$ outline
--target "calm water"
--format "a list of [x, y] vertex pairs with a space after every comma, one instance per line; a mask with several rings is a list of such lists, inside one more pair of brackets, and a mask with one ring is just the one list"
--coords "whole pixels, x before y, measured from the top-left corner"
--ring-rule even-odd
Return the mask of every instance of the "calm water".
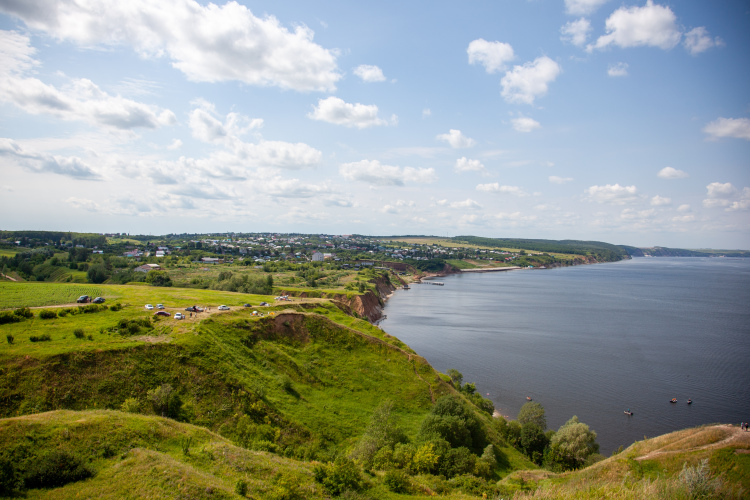
[[[457, 275], [439, 279], [446, 286], [414, 285], [410, 291], [397, 291], [387, 304], [382, 329], [406, 342], [442, 373], [453, 367], [463, 373], [465, 382], [475, 382], [479, 391], [493, 401], [499, 412], [514, 418], [528, 395], [545, 407], [549, 427], [556, 429], [574, 414], [598, 433], [602, 453], [608, 455], [619, 446], [678, 429], [709, 423], [750, 421], [750, 259], [642, 258], [622, 262], [555, 269]], [[622, 412], [628, 407], [635, 413], [631, 418]], [[668, 403], [675, 396], [678, 404]]]

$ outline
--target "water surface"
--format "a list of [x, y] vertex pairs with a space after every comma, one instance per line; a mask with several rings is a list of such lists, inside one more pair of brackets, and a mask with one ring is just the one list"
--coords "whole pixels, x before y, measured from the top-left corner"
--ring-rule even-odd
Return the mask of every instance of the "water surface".
[[[556, 429], [574, 414], [598, 433], [602, 453], [608, 455], [619, 446], [675, 430], [708, 423], [750, 421], [750, 259], [708, 258], [641, 258], [621, 262], [555, 269], [455, 275], [440, 279], [446, 286], [414, 285], [410, 291], [397, 291], [387, 304], [382, 329], [406, 342], [442, 373], [453, 367], [463, 373], [465, 382], [475, 382], [480, 393], [490, 398], [501, 413], [514, 418], [528, 395], [545, 407], [549, 427]], [[622, 413], [628, 407], [635, 413], [631, 418]], [[668, 403], [675, 396], [677, 404]]]

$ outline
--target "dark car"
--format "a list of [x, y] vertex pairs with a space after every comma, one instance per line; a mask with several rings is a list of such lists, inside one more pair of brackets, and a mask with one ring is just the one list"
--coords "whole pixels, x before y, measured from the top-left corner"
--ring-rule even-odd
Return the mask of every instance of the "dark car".
[[158, 311], [153, 315], [158, 316], [162, 316], [169, 317], [170, 315], [170, 313], [166, 311]]
[[242, 306], [245, 307], [252, 307], [252, 305], [248, 303], [246, 303]]
[[263, 306], [269, 306], [269, 304], [268, 303], [264, 301], [265, 302], [262, 302], [258, 305]]
[[83, 295], [79, 297], [76, 302], [79, 303], [87, 303], [91, 301], [91, 300], [90, 296], [86, 295]]
[[105, 302], [105, 299], [102, 297], [96, 297], [92, 302], [96, 304], [100, 304]]

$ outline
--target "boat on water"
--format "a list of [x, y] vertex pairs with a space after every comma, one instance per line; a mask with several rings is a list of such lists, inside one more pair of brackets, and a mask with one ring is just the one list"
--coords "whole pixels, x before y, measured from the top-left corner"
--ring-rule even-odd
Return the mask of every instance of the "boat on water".
[[688, 399], [687, 402], [688, 405], [692, 404], [692, 399]]
[[532, 398], [527, 396], [527, 401], [532, 401]]
[[676, 403], [678, 402], [677, 398], [674, 398], [670, 400], [670, 403]]
[[633, 416], [634, 412], [632, 412], [632, 411], [628, 409], [629, 410], [625, 410], [624, 413], [625, 414], [630, 415], [628, 416]]

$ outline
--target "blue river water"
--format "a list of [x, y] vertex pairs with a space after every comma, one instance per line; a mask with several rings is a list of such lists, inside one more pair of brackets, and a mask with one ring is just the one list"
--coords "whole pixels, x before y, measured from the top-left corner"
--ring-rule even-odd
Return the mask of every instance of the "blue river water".
[[[718, 422], [738, 424], [750, 420], [750, 259], [716, 258], [639, 258], [620, 262], [553, 269], [454, 275], [439, 279], [445, 286], [432, 286], [426, 282], [395, 293], [387, 303], [381, 328], [407, 343], [442, 373], [453, 367], [463, 373], [465, 382], [474, 382], [481, 393], [492, 400], [500, 413], [514, 419], [528, 396], [545, 407], [549, 428], [556, 429], [575, 414], [597, 432], [602, 454], [607, 455], [638, 440], [692, 426]], [[623, 414], [629, 407], [635, 415]]]

